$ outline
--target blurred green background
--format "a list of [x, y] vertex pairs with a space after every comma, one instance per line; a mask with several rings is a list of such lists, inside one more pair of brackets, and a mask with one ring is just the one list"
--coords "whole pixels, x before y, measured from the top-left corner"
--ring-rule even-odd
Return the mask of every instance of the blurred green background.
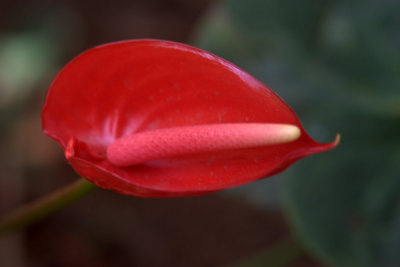
[[231, 61], [271, 87], [295, 110], [307, 131], [319, 142], [332, 141], [337, 132], [342, 133], [342, 142], [335, 150], [302, 160], [280, 175], [237, 188], [205, 196], [179, 199], [136, 199], [101, 190], [21, 232], [0, 239], [0, 266], [227, 266], [240, 262], [257, 266], [275, 266], [262, 261], [262, 255], [281, 240], [293, 235], [306, 250], [284, 266], [400, 267], [400, 2], [396, 0], [325, 0], [232, 0], [218, 1], [214, 0], [68, 1], [15, 1], [1, 0], [0, 8], [0, 215], [19, 205], [74, 181], [77, 177], [65, 162], [60, 147], [41, 133], [40, 112], [47, 89], [55, 75], [65, 63], [82, 51], [95, 45], [124, 39], [145, 38], [167, 39], [192, 44]]

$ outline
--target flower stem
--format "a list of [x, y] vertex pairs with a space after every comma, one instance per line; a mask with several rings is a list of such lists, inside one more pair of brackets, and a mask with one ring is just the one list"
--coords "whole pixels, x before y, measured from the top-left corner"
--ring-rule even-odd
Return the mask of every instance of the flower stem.
[[282, 267], [287, 266], [298, 258], [305, 253], [299, 241], [291, 237], [288, 237], [276, 243], [273, 247], [269, 248], [265, 251], [246, 259], [240, 261], [234, 264], [230, 265], [230, 267], [261, 267], [265, 266], [272, 267]]
[[4, 216], [0, 220], [0, 236], [8, 232], [14, 231], [35, 222], [73, 202], [81, 198], [91, 192], [97, 187], [85, 179], [79, 179], [79, 180], [57, 191], [53, 192], [38, 199], [19, 208]]

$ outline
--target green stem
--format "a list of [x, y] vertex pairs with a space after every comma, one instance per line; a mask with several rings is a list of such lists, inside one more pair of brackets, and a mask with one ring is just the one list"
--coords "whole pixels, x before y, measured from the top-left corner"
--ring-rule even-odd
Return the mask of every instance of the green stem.
[[272, 247], [267, 249], [267, 250], [256, 255], [250, 258], [244, 259], [237, 263], [230, 265], [230, 267], [280, 267], [287, 266], [305, 253], [300, 243], [296, 240], [292, 238], [285, 238]]
[[26, 204], [10, 213], [4, 216], [0, 220], [0, 236], [8, 232], [14, 231], [39, 220], [48, 215], [81, 198], [91, 192], [97, 187], [85, 179], [79, 179], [79, 180], [57, 191], [51, 193], [30, 203]]

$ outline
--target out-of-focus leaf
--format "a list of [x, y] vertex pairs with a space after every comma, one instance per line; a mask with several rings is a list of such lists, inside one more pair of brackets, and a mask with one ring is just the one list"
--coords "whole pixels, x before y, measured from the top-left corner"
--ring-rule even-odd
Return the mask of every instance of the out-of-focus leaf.
[[364, 105], [366, 100], [365, 93], [371, 93], [377, 102], [369, 101], [370, 105], [362, 107], [374, 111], [397, 114], [394, 104], [382, 106], [382, 102], [390, 98], [400, 98], [400, 20], [397, 12], [400, 8], [400, 2], [392, 0], [381, 1], [377, 7], [376, 1], [370, 0], [360, 3], [356, 1], [317, 1], [295, 2], [288, 0], [279, 1], [275, 0], [266, 1], [260, 0], [226, 0], [209, 14], [201, 25], [195, 42], [198, 46], [230, 60], [252, 73], [283, 96], [297, 94], [299, 77], [314, 95], [325, 94], [326, 89], [338, 91], [334, 94], [351, 94], [350, 98]]
[[[391, 147], [360, 148], [358, 145], [350, 148], [339, 149], [330, 155], [317, 157], [306, 161], [295, 169], [290, 171], [291, 176], [287, 183], [287, 201], [293, 221], [308, 246], [326, 260], [338, 266], [377, 266], [396, 267], [400, 261], [400, 242], [400, 227], [399, 223], [400, 213], [400, 168], [395, 167], [399, 159], [392, 151]], [[309, 173], [300, 179], [297, 173]], [[326, 170], [331, 170], [327, 174]]]
[[[232, 60], [274, 89], [292, 106], [309, 132], [320, 141], [329, 141], [337, 131], [342, 134], [343, 139], [337, 150], [306, 159], [298, 163], [279, 177], [284, 179], [284, 200], [295, 229], [314, 252], [329, 263], [339, 267], [400, 266], [400, 145], [400, 15], [400, 2], [395, 0], [337, 1], [298, 1], [226, 0], [206, 19], [196, 41], [201, 47]], [[223, 30], [217, 31], [219, 14], [223, 14]]]
[[0, 107], [9, 104], [17, 99], [24, 97], [31, 90], [35, 89], [35, 85], [51, 68], [54, 58], [54, 50], [49, 41], [42, 35], [28, 33], [26, 34], [18, 34], [5, 37], [0, 44]]

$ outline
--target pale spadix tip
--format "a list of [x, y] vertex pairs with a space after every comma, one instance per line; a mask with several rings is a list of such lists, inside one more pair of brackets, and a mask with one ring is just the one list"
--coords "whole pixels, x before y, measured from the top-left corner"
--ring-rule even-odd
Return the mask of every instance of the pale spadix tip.
[[294, 141], [300, 137], [301, 131], [297, 126], [286, 124], [264, 123], [228, 123], [226, 124], [215, 124], [188, 126], [159, 129], [136, 133], [130, 136], [123, 137], [117, 140], [110, 145], [107, 150], [107, 158], [113, 165], [120, 166], [130, 166], [150, 161], [177, 156], [192, 155], [198, 153], [245, 148], [250, 148], [282, 144]]

